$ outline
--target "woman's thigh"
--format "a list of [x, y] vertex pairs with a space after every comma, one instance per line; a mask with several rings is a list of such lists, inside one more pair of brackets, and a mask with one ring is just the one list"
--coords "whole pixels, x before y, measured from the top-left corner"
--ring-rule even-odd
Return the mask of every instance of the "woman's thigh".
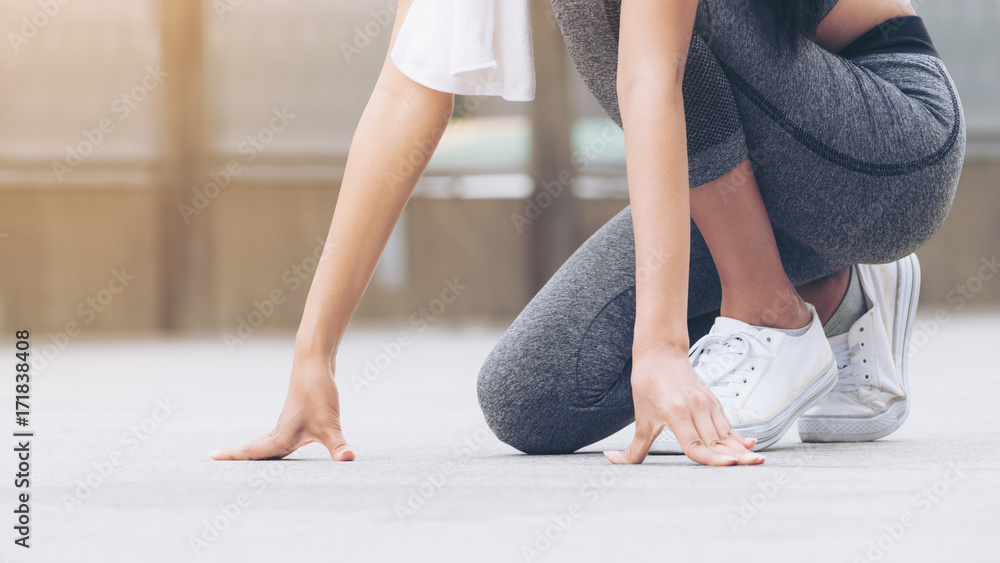
[[756, 179], [770, 217], [793, 236], [823, 254], [853, 263], [888, 262], [909, 254], [924, 244], [941, 226], [951, 206], [964, 156], [965, 128], [961, 105], [953, 84], [940, 58], [924, 54], [892, 53], [845, 59], [806, 40], [796, 51], [780, 49], [773, 40], [772, 22], [755, 0], [701, 0], [696, 27], [732, 85]]
[[[938, 59], [930, 55], [888, 54], [848, 60], [807, 41], [795, 52], [777, 47], [769, 18], [756, 0], [700, 0], [689, 66], [704, 54], [698, 43], [704, 44], [731, 87], [725, 92], [718, 88], [694, 93], [688, 84], [691, 72], [685, 73], [685, 110], [689, 123], [689, 158], [693, 171], [704, 165], [703, 155], [691, 151], [691, 134], [704, 137], [713, 119], [729, 124], [733, 111], [719, 111], [719, 92], [732, 97], [746, 148], [771, 219], [788, 234], [821, 253], [846, 263], [888, 262], [914, 251], [937, 231], [951, 207], [964, 153], [965, 128], [960, 103], [947, 71]], [[616, 89], [619, 0], [553, 0], [573, 60], [587, 84], [610, 116], [619, 121]], [[690, 119], [702, 113], [706, 119]]]

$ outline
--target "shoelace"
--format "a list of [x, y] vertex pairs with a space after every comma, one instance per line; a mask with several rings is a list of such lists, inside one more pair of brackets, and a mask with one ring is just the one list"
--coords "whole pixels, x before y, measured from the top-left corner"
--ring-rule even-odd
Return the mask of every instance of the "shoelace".
[[[736, 330], [723, 333], [709, 334], [699, 339], [688, 354], [693, 366], [697, 362], [699, 377], [719, 399], [733, 399], [740, 396], [738, 386], [748, 381], [736, 373], [750, 353], [763, 358], [773, 358], [775, 354], [769, 337], [762, 337], [759, 332], [751, 332], [743, 330]], [[754, 369], [753, 363], [750, 369]]]
[[850, 347], [846, 342], [833, 346], [833, 350], [838, 368], [838, 379], [834, 392], [855, 392], [863, 387], [871, 388], [870, 375], [867, 369], [867, 359], [858, 357], [865, 343], [862, 341]]

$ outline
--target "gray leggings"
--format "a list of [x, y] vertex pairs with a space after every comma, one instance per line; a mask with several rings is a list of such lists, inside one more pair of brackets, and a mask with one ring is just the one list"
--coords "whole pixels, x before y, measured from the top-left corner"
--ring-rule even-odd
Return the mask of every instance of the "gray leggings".
[[[701, 0], [683, 84], [692, 188], [713, 181], [749, 157], [772, 224], [786, 272], [795, 285], [812, 281], [854, 264], [892, 262], [918, 249], [938, 230], [951, 207], [964, 155], [966, 126], [954, 85], [940, 60], [932, 55], [906, 53], [872, 54], [848, 60], [810, 43], [796, 52], [783, 52], [773, 44], [770, 20], [748, 0]], [[488, 424], [501, 440], [526, 453], [569, 453], [611, 435], [634, 420], [630, 378], [635, 301], [634, 243], [630, 211], [626, 209], [606, 224], [569, 259], [520, 314], [487, 359], [478, 378], [478, 396]], [[620, 123], [616, 97], [617, 2], [602, 0], [553, 0], [575, 66], [611, 117]], [[721, 299], [719, 279], [704, 240], [692, 223], [688, 328], [692, 342], [709, 329]]]

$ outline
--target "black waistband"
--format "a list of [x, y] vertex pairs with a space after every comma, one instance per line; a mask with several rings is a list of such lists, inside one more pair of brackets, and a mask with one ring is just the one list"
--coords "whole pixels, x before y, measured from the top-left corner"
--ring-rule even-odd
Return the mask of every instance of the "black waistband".
[[875, 53], [918, 53], [931, 55], [939, 57], [926, 28], [920, 16], [904, 16], [889, 20], [880, 24], [860, 37], [837, 53], [844, 58], [854, 58]]

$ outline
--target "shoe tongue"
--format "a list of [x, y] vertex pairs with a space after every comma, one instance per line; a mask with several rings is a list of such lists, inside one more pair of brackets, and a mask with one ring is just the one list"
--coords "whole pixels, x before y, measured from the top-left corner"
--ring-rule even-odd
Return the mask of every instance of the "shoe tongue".
[[827, 339], [835, 355], [838, 367], [841, 367], [847, 363], [849, 363], [848, 350], [849, 352], [849, 342], [848, 333], [844, 333], [844, 334], [832, 336]]
[[830, 343], [831, 347], [840, 346], [847, 346], [849, 343], [848, 337], [848, 333], [843, 333], [843, 334], [832, 336], [828, 338], [828, 342]]
[[738, 331], [753, 333], [759, 330], [754, 327], [744, 322], [736, 319], [721, 316], [716, 318], [715, 322], [711, 330], [711, 333], [716, 334], [723, 334]]

